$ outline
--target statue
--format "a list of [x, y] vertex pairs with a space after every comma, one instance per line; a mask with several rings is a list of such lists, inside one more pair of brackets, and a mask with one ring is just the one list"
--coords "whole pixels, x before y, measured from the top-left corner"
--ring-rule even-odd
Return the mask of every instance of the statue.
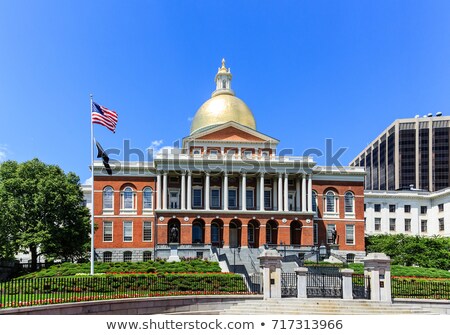
[[336, 244], [337, 242], [337, 232], [335, 228], [333, 228], [333, 230], [331, 232], [332, 240], [332, 244]]
[[177, 227], [174, 225], [173, 225], [170, 231], [170, 243], [177, 243], [179, 242], [178, 235], [179, 237], [179, 232]]

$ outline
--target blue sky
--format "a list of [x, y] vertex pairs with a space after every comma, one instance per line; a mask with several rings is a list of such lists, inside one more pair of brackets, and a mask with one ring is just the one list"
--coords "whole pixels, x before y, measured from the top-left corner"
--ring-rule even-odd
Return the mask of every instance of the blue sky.
[[[224, 56], [233, 74], [233, 87], [237, 95], [247, 103], [255, 115], [258, 130], [280, 140], [280, 148], [292, 148], [296, 156], [310, 148], [325, 150], [325, 138], [333, 138], [334, 148], [349, 147], [341, 159], [345, 165], [395, 119], [439, 112], [450, 116], [450, 1], [411, 0], [343, 1], [327, 0], [293, 1], [166, 1], [136, 0], [74, 1], [0, 1], [0, 161], [8, 159], [23, 161], [37, 157], [47, 163], [58, 164], [66, 171], [76, 172], [84, 182], [90, 175], [90, 117], [89, 94], [93, 93], [95, 101], [117, 111], [119, 119], [116, 135], [96, 124], [95, 135], [104, 148], [122, 148], [126, 138], [133, 148], [145, 149], [155, 143], [169, 146], [189, 133], [191, 118], [214, 89], [214, 76]], [[325, 163], [322, 158], [316, 158], [321, 165]]]

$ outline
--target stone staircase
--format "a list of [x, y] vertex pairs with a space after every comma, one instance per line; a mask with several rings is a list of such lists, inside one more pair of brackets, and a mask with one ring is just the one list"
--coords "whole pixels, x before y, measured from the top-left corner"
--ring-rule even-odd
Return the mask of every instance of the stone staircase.
[[265, 315], [269, 314], [306, 315], [361, 315], [384, 314], [433, 314], [431, 311], [416, 305], [400, 304], [399, 305], [383, 302], [377, 302], [366, 300], [352, 300], [330, 299], [306, 299], [285, 298], [281, 299], [259, 300], [250, 300], [242, 302], [232, 306], [228, 309], [221, 311], [219, 315]]

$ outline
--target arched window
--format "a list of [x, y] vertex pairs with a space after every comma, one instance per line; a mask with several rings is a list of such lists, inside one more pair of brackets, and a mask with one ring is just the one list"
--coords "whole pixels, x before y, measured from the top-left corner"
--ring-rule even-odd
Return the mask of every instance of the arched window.
[[122, 209], [134, 209], [135, 207], [134, 196], [134, 192], [132, 188], [128, 186], [123, 190], [121, 195], [122, 197]]
[[131, 262], [132, 260], [132, 252], [130, 251], [125, 251], [123, 254], [123, 261], [126, 262]]
[[106, 210], [113, 210], [113, 200], [114, 192], [112, 187], [108, 186], [104, 188], [103, 193], [103, 209]]
[[109, 251], [105, 251], [103, 254], [103, 262], [112, 262], [112, 252]]
[[312, 193], [312, 210], [313, 212], [317, 212], [317, 193], [318, 192], [314, 191]]
[[143, 191], [143, 209], [146, 210], [146, 209], [148, 210], [152, 209], [152, 202], [153, 192], [151, 188], [150, 187], [146, 187]]
[[222, 80], [222, 88], [225, 89], [226, 89], [226, 80], [224, 80], [226, 79]]
[[344, 202], [345, 200], [345, 213], [354, 213], [354, 194], [351, 192], [349, 191], [345, 193]]
[[337, 211], [337, 198], [334, 192], [333, 191], [329, 191], [326, 193], [325, 200], [325, 212], [332, 213], [338, 212]]

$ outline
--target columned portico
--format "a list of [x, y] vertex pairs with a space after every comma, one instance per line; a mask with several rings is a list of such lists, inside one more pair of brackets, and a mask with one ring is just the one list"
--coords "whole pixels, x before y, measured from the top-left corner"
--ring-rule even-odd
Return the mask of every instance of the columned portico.
[[278, 178], [278, 211], [283, 211], [283, 186], [282, 175], [283, 174], [279, 173]]
[[306, 205], [306, 179], [304, 174], [301, 175], [301, 179], [302, 187], [301, 185], [302, 199], [301, 210], [304, 211], [306, 211], [307, 210]]
[[260, 211], [264, 211], [265, 210], [264, 201], [264, 173], [262, 173], [260, 174], [259, 185], [260, 185], [259, 189], [260, 193], [259, 198], [260, 203], [259, 204], [259, 209]]
[[167, 176], [167, 172], [164, 172], [163, 177], [163, 193], [162, 198], [163, 196], [162, 203], [162, 209], [165, 210], [167, 209], [167, 195], [168, 183], [167, 185], [168, 180]]
[[296, 202], [295, 203], [295, 207], [296, 211], [300, 211], [301, 210], [300, 203], [301, 194], [300, 193], [300, 177], [296, 177], [295, 181], [296, 185], [296, 193], [295, 198]]
[[157, 208], [159, 211], [162, 207], [161, 200], [162, 199], [161, 195], [161, 173], [159, 170], [157, 173]]
[[289, 211], [289, 206], [288, 189], [288, 176], [287, 172], [284, 176], [284, 196], [283, 194], [284, 200], [284, 211]]
[[210, 210], [210, 175], [207, 171], [205, 174], [205, 188], [204, 192], [205, 202], [205, 210]]
[[228, 176], [227, 172], [224, 172], [223, 179], [223, 208], [225, 211], [228, 210]]
[[184, 210], [185, 210], [186, 206], [186, 190], [185, 192], [186, 184], [186, 171], [182, 171], [181, 178], [181, 209]]
[[241, 182], [242, 186], [241, 189], [241, 196], [242, 210], [246, 210], [247, 209], [246, 202], [246, 174], [244, 173], [242, 173], [241, 178]]
[[308, 196], [307, 194], [308, 202], [308, 206], [307, 210], [310, 211], [312, 211], [312, 176], [310, 173], [308, 176]]
[[188, 171], [187, 180], [187, 210], [191, 210], [192, 208], [192, 199], [191, 201], [192, 193], [192, 175], [191, 171]]

